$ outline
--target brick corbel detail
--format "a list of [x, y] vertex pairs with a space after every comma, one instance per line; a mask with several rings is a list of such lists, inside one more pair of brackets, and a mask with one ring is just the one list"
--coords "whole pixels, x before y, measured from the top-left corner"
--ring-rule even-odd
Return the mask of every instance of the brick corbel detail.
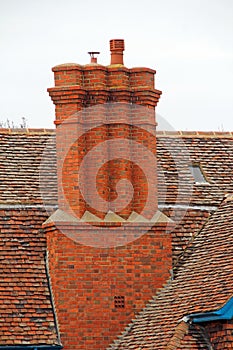
[[[103, 104], [107, 102], [114, 102], [133, 103], [146, 106], [153, 109], [157, 106], [162, 91], [154, 89], [154, 75], [156, 71], [148, 68], [133, 68], [129, 69], [123, 66], [119, 67], [111, 66], [106, 67], [101, 65], [89, 65], [83, 66], [76, 64], [66, 64], [57, 66], [52, 69], [55, 76], [55, 87], [47, 89], [56, 107], [56, 120], [55, 124], [59, 124], [77, 112], [84, 108], [99, 104]], [[68, 107], [64, 105], [69, 105]]]

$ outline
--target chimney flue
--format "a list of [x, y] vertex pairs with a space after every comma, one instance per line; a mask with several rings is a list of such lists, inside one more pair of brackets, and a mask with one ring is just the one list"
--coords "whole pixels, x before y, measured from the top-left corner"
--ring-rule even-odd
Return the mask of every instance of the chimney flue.
[[111, 65], [118, 64], [123, 65], [123, 52], [125, 47], [124, 46], [124, 40], [122, 39], [113, 39], [111, 40], [110, 41], [111, 60]]

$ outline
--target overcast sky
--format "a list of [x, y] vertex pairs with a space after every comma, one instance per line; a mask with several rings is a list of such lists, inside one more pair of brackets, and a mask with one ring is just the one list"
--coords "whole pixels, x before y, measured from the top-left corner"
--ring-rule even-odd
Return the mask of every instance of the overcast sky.
[[54, 127], [54, 107], [46, 90], [54, 84], [51, 68], [58, 64], [72, 62], [83, 64], [89, 63], [88, 51], [101, 51], [98, 62], [105, 65], [110, 64], [109, 40], [115, 38], [125, 38], [125, 48], [124, 60], [127, 67], [143, 66], [156, 69], [156, 88], [163, 91], [157, 111], [176, 130], [216, 130], [233, 131], [233, 0], [151, 0], [135, 1], [118, 0], [112, 1], [108, 0], [0, 0], [0, 120], [11, 119], [17, 124], [22, 117], [27, 117], [28, 127]]

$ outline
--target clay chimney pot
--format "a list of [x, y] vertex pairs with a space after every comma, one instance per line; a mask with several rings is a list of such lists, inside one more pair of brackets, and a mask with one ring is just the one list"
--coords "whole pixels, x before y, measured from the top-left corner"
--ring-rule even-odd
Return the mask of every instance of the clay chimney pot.
[[111, 60], [111, 65], [119, 64], [121, 65], [125, 64], [123, 62], [123, 52], [125, 48], [124, 45], [124, 40], [122, 39], [113, 39], [111, 40], [110, 41]]

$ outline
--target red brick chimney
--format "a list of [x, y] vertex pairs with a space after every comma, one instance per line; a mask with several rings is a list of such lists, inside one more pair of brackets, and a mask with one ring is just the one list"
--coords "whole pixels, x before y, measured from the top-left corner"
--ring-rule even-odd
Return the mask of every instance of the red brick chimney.
[[[84, 66], [77, 64], [64, 64], [54, 67], [55, 87], [48, 89], [56, 109], [58, 185], [58, 210], [44, 225], [47, 235], [50, 274], [57, 313], [64, 350], [79, 349], [105, 349], [156, 292], [168, 278], [171, 265], [171, 240], [166, 230], [171, 223], [158, 211], [157, 204], [155, 109], [161, 93], [154, 88], [154, 70], [147, 68], [126, 68], [123, 63], [124, 39], [110, 40], [111, 63], [108, 67], [97, 63], [95, 52], [91, 52], [91, 63]], [[100, 197], [99, 202], [94, 200], [96, 194]]]

